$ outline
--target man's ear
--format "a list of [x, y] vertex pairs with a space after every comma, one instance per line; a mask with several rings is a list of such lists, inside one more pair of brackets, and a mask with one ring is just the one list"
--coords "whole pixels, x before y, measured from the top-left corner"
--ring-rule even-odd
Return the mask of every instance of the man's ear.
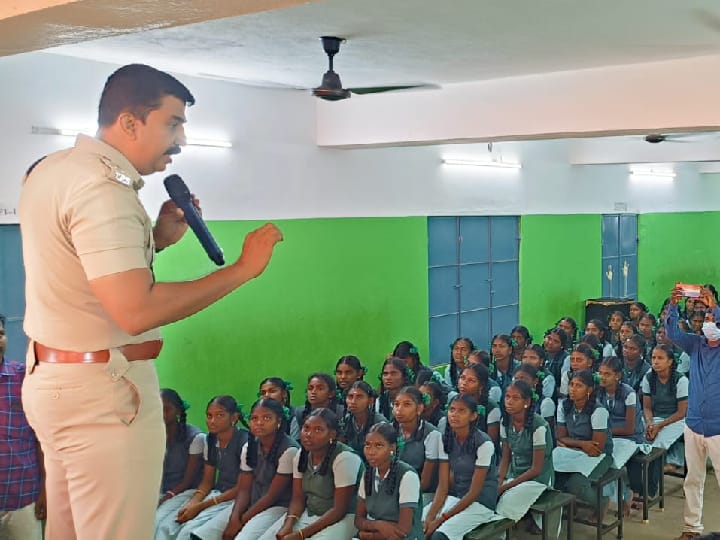
[[138, 119], [134, 115], [128, 111], [124, 111], [119, 114], [116, 120], [116, 124], [124, 135], [134, 140], [136, 136], [136, 131]]

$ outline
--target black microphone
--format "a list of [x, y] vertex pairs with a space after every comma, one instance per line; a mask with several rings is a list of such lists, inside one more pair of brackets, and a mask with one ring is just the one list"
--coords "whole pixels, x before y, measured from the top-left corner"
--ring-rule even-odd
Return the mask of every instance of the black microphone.
[[225, 264], [223, 253], [221, 249], [212, 236], [195, 206], [192, 201], [192, 197], [187, 186], [180, 176], [176, 174], [168, 175], [164, 180], [164, 185], [171, 199], [177, 206], [183, 210], [185, 219], [190, 227], [193, 231], [210, 259], [219, 266]]

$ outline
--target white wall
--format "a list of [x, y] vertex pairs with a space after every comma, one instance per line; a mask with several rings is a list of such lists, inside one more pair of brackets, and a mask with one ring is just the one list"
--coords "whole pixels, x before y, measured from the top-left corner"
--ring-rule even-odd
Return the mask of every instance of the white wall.
[[[441, 166], [441, 156], [464, 156], [486, 152], [484, 145], [456, 145], [345, 150], [318, 147], [315, 143], [316, 104], [314, 98], [302, 92], [255, 89], [214, 81], [181, 77], [198, 100], [188, 111], [188, 133], [200, 138], [229, 138], [236, 145], [231, 149], [187, 147], [168, 170], [182, 175], [201, 200], [206, 218], [223, 220], [363, 216], [447, 215], [471, 214], [598, 213], [614, 212], [614, 202], [624, 202], [634, 213], [714, 210], [720, 197], [720, 179], [714, 175], [698, 175], [693, 165], [681, 166], [676, 181], [663, 186], [631, 183], [625, 165], [570, 166], [566, 141], [544, 141], [499, 144], [504, 156], [521, 158], [524, 167], [518, 171], [491, 171]], [[117, 66], [41, 53], [0, 58], [0, 110], [3, 118], [0, 142], [4, 158], [0, 162], [0, 223], [17, 221], [12, 212], [18, 200], [21, 178], [28, 165], [38, 157], [73, 143], [67, 137], [30, 134], [31, 126], [78, 127], [94, 125], [99, 94], [105, 79]], [[160, 174], [150, 178], [141, 195], [153, 216], [164, 196]]]

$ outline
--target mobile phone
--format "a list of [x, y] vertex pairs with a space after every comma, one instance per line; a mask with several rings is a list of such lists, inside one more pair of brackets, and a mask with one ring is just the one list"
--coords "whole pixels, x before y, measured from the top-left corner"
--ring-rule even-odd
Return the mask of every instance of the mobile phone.
[[701, 296], [702, 286], [697, 284], [688, 284], [680, 282], [677, 282], [675, 286], [679, 289], [684, 297], [693, 298], [697, 298]]

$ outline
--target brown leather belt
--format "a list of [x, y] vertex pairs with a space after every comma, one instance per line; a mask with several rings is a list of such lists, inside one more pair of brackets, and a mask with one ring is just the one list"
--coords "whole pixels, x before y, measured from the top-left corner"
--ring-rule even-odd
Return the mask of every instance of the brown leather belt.
[[[34, 344], [36, 358], [39, 362], [54, 363], [107, 363], [110, 357], [110, 353], [108, 349], [90, 352], [79, 352], [69, 351], [51, 348], [36, 342]], [[164, 342], [160, 339], [134, 344], [125, 345], [118, 348], [129, 361], [146, 360], [157, 358]]]

